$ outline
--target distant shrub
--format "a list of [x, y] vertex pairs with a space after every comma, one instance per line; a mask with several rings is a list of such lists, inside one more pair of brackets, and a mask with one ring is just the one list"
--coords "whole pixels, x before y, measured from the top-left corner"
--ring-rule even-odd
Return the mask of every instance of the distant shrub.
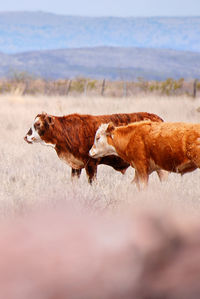
[[197, 82], [196, 88], [198, 89], [196, 90], [200, 90], [200, 82]]
[[33, 80], [34, 79], [33, 75], [32, 75], [25, 71], [12, 71], [10, 74], [10, 79], [13, 81], [20, 82], [24, 82], [29, 80]]
[[145, 78], [139, 77], [138, 78], [138, 84], [140, 88], [142, 91], [147, 92], [149, 89], [149, 82], [145, 80], [143, 79]]
[[160, 90], [160, 82], [156, 81], [154, 82], [150, 82], [149, 85], [149, 91], [152, 92]]
[[74, 79], [71, 86], [71, 90], [74, 91], [81, 93], [83, 92], [87, 81], [87, 79], [83, 78], [77, 78], [75, 81]]
[[96, 88], [97, 80], [91, 80], [93, 81], [89, 81], [87, 85], [87, 88], [90, 90], [92, 90]]
[[183, 78], [179, 79], [180, 80], [175, 80], [171, 78], [169, 78], [167, 79], [161, 83], [161, 90], [162, 94], [171, 95], [175, 94], [178, 89], [182, 88], [184, 80]]

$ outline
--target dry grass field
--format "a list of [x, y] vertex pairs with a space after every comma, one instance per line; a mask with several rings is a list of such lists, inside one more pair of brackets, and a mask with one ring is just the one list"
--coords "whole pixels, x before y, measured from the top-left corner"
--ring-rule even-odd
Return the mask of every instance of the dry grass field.
[[200, 114], [197, 110], [200, 105], [200, 98], [193, 100], [187, 97], [135, 97], [129, 98], [35, 97], [0, 96], [0, 134], [1, 138], [0, 159], [0, 256], [0, 279], [1, 297], [7, 299], [54, 299], [79, 298], [96, 299], [134, 299], [160, 298], [173, 299], [198, 299], [200, 295], [199, 281], [200, 271], [199, 253], [200, 245], [199, 233], [200, 195], [200, 169], [181, 177], [177, 174], [170, 174], [168, 180], [161, 184], [155, 174], [151, 175], [148, 189], [140, 192], [131, 181], [135, 172], [131, 168], [123, 175], [106, 166], [99, 166], [97, 180], [91, 187], [88, 183], [84, 170], [80, 179], [72, 182], [70, 178], [71, 169], [58, 159], [54, 149], [45, 146], [27, 144], [23, 139], [35, 116], [43, 111], [56, 115], [70, 114], [75, 112], [96, 114], [145, 111], [156, 113], [166, 121], [176, 121], [199, 122]]
[[139, 192], [131, 181], [135, 171], [130, 167], [124, 176], [110, 168], [102, 165], [98, 167], [98, 180], [92, 187], [88, 185], [84, 170], [79, 181], [71, 182], [70, 178], [71, 168], [58, 159], [54, 149], [39, 145], [28, 145], [23, 139], [35, 116], [42, 111], [56, 115], [70, 114], [75, 112], [79, 113], [102, 114], [106, 113], [129, 112], [146, 111], [156, 113], [166, 121], [176, 121], [199, 122], [200, 114], [197, 109], [200, 105], [200, 99], [193, 100], [186, 97], [149, 97], [115, 98], [53, 97], [18, 97], [10, 95], [0, 97], [0, 116], [1, 144], [0, 151], [0, 192], [2, 215], [15, 210], [23, 211], [26, 206], [36, 206], [41, 203], [53, 203], [59, 200], [78, 202], [93, 208], [104, 208], [108, 206], [114, 208], [139, 205], [152, 205], [153, 201], [157, 207], [164, 203], [171, 208], [177, 207], [178, 209], [200, 213], [200, 171], [197, 170], [182, 177], [177, 174], [170, 174], [167, 182], [160, 184], [156, 174], [151, 174], [148, 190]]

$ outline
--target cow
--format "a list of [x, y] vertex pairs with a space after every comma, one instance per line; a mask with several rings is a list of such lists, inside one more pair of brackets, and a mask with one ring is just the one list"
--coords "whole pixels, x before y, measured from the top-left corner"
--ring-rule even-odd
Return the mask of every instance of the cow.
[[97, 175], [97, 167], [99, 164], [103, 164], [111, 166], [116, 170], [124, 174], [130, 163], [125, 162], [121, 158], [114, 155], [110, 155], [106, 157], [95, 159], [89, 156], [89, 151], [93, 143], [96, 131], [101, 124], [107, 122], [113, 122], [116, 126], [121, 125], [125, 125], [131, 122], [146, 120], [149, 120], [157, 122], [164, 122], [159, 116], [145, 112], [137, 112], [139, 113], [122, 114], [100, 115], [96, 116], [90, 115], [73, 114], [62, 116], [54, 116], [46, 113], [38, 114], [35, 118], [33, 124], [24, 138], [26, 142], [31, 144], [36, 143], [52, 146], [56, 151], [58, 157], [66, 163], [72, 168], [71, 175], [72, 178], [76, 177], [79, 178], [81, 174], [81, 171], [84, 167], [90, 184]]
[[93, 158], [97, 158], [109, 155], [116, 155], [120, 157], [134, 168], [135, 168], [135, 182], [140, 190], [140, 183], [147, 187], [149, 175], [156, 170], [161, 170], [183, 174], [190, 172], [200, 167], [200, 124], [184, 123], [179, 122], [174, 123], [143, 121], [141, 122], [137, 122], [123, 126], [115, 127], [113, 123], [103, 124], [97, 130], [93, 147], [90, 150], [89, 155]]

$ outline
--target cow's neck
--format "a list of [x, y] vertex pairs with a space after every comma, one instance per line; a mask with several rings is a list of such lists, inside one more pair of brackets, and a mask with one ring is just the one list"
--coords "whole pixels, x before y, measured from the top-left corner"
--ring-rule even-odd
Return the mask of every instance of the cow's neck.
[[54, 128], [51, 133], [52, 143], [55, 143], [55, 149], [58, 155], [59, 154], [63, 152], [73, 153], [75, 156], [77, 155], [79, 151], [79, 147], [76, 145], [79, 144], [79, 139], [78, 141], [74, 138], [76, 137], [77, 139], [77, 136], [74, 136], [73, 133], [74, 132], [72, 127], [71, 124], [68, 125], [67, 119], [63, 118], [58, 118], [56, 121]]
[[125, 158], [126, 158], [125, 154], [126, 150], [125, 150], [127, 146], [128, 142], [128, 140], [126, 136], [127, 135], [121, 134], [122, 133], [117, 131], [119, 130], [115, 130], [112, 135], [112, 137], [110, 137], [110, 142], [109, 142], [115, 149], [117, 153], [117, 155], [121, 157], [126, 160]]

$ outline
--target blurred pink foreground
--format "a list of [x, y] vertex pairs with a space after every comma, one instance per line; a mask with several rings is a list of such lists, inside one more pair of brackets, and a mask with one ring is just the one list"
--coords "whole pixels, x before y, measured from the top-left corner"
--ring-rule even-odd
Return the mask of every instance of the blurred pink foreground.
[[186, 299], [200, 298], [200, 224], [189, 221], [182, 225], [176, 223], [167, 215], [163, 217], [149, 213], [129, 214], [125, 216], [94, 216], [83, 213], [73, 213], [64, 207], [61, 212], [60, 208], [52, 212], [35, 213], [1, 222], [0, 231], [0, 298], [7, 299], [99, 299], [109, 298], [118, 299], [163, 298]]

